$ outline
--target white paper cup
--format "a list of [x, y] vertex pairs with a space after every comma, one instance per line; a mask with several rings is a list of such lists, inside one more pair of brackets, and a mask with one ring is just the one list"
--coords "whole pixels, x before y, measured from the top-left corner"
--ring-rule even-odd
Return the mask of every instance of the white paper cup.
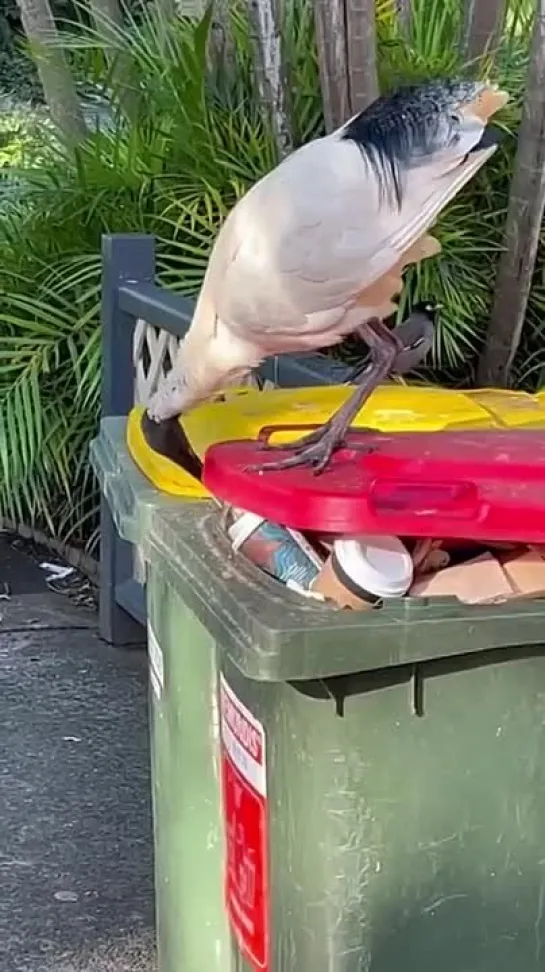
[[410, 588], [413, 578], [413, 564], [411, 556], [401, 541], [397, 537], [377, 536], [360, 536], [335, 541], [331, 555], [311, 586], [312, 590], [322, 594], [342, 606], [358, 610], [370, 609], [383, 600], [403, 597]]

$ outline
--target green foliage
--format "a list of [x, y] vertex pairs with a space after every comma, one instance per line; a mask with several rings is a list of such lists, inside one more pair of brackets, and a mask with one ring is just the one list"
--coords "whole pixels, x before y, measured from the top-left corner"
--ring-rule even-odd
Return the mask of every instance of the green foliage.
[[[157, 235], [160, 282], [190, 295], [198, 289], [217, 228], [236, 199], [276, 162], [275, 144], [257, 100], [244, 4], [232, 8], [232, 30], [236, 43], [236, 71], [225, 65], [207, 68], [208, 16], [199, 24], [165, 18], [159, 5], [150, 6], [137, 16], [127, 15], [127, 28], [109, 39], [107, 59], [104, 44], [87, 25], [62, 38], [81, 77], [110, 96], [112, 123], [94, 131], [73, 158], [49, 135], [30, 136], [31, 152], [21, 150], [18, 133], [9, 143], [10, 187], [16, 178], [17, 191], [3, 192], [0, 228], [0, 509], [11, 517], [42, 526], [71, 543], [88, 540], [95, 522], [96, 502], [86, 452], [98, 418], [100, 373], [99, 297], [101, 233], [143, 231]], [[495, 266], [501, 242], [510, 173], [527, 62], [528, 21], [520, 0], [512, 0], [510, 26], [496, 56], [484, 65], [461, 65], [455, 51], [459, 4], [450, 0], [438, 5], [416, 0], [413, 32], [408, 44], [399, 40], [391, 0], [381, 0], [379, 23], [380, 73], [384, 89], [402, 81], [461, 71], [491, 71], [511, 91], [513, 102], [500, 121], [506, 130], [504, 148], [447, 211], [437, 229], [444, 254], [409, 273], [401, 312], [417, 298], [431, 295], [445, 303], [435, 350], [436, 375], [458, 383], [467, 382], [490, 305]], [[285, 5], [284, 35], [290, 72], [290, 100], [297, 144], [321, 133], [323, 123], [310, 0], [293, 0]], [[540, 380], [545, 364], [540, 328], [545, 308], [544, 260], [536, 273], [525, 351], [527, 364], [519, 378], [531, 386]], [[121, 90], [111, 53], [126, 66]]]
[[48, 159], [52, 134], [52, 130], [45, 115], [34, 110], [21, 107], [17, 110], [13, 110], [0, 115], [0, 169], [26, 168], [32, 166], [37, 166]]
[[[22, 42], [23, 34], [19, 10], [16, 0], [0, 0], [0, 97], [13, 96], [19, 103], [34, 102], [40, 103], [43, 97], [36, 70], [31, 60], [25, 55]], [[55, 17], [74, 18], [76, 8], [67, 0], [53, 0], [51, 6]]]

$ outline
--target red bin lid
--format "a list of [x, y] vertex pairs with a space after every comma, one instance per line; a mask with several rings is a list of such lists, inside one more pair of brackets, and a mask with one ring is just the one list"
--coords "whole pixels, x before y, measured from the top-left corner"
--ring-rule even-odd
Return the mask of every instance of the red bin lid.
[[[545, 430], [474, 430], [385, 434], [352, 429], [347, 435], [345, 447], [336, 452], [326, 470], [318, 476], [308, 466], [278, 471], [248, 471], [250, 465], [266, 461], [272, 454], [263, 450], [259, 441], [245, 440], [216, 444], [206, 452], [203, 475], [205, 486], [219, 499], [295, 529], [349, 535], [362, 533], [510, 541], [532, 543], [545, 543]], [[273, 453], [275, 459], [290, 455], [288, 446]], [[364, 444], [373, 447], [371, 452], [358, 451], [353, 447]]]

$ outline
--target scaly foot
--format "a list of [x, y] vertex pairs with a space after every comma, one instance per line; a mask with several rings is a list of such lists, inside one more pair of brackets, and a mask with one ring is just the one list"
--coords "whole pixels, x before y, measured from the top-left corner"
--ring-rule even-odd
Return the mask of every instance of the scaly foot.
[[[264, 452], [281, 449], [290, 451], [290, 455], [282, 459], [267, 461], [249, 466], [248, 471], [256, 472], [267, 471], [275, 471], [306, 466], [310, 466], [316, 475], [322, 473], [329, 463], [332, 456], [337, 450], [343, 446], [345, 437], [344, 429], [340, 435], [335, 423], [328, 423], [293, 443], [278, 445], [263, 445]], [[360, 443], [357, 451], [373, 451], [373, 446]]]
[[[402, 345], [398, 337], [391, 332], [377, 319], [371, 319], [362, 326], [362, 335], [370, 347], [371, 355], [371, 366], [361, 378], [361, 383], [326, 424], [298, 442], [283, 447], [291, 452], [289, 457], [268, 463], [255, 464], [250, 468], [254, 471], [270, 471], [309, 466], [318, 474], [326, 468], [334, 452], [343, 445], [347, 431], [364, 404], [377, 386], [390, 372], [397, 356], [402, 349]], [[363, 444], [358, 451], [365, 449]]]

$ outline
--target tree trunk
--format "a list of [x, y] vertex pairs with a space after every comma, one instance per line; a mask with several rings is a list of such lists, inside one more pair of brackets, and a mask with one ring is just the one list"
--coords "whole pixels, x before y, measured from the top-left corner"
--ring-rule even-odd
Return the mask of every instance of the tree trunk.
[[286, 77], [282, 56], [281, 33], [281, 19], [276, 0], [250, 0], [249, 10], [258, 82], [261, 99], [269, 114], [280, 158], [288, 154], [292, 147], [292, 135], [288, 112], [286, 93]]
[[315, 0], [315, 24], [325, 124], [327, 132], [334, 130], [347, 121], [351, 116], [360, 112], [376, 99], [379, 93], [376, 54], [375, 0]]
[[545, 211], [545, 0], [537, 0], [537, 5], [526, 94], [510, 195], [505, 235], [505, 247], [500, 259], [493, 307], [484, 348], [481, 355], [478, 372], [479, 383], [485, 385], [508, 386], [511, 367], [519, 345], [525, 318]]
[[402, 36], [407, 36], [410, 34], [412, 23], [412, 0], [395, 0], [396, 13], [399, 32]]
[[230, 76], [236, 68], [234, 41], [231, 27], [229, 9], [229, 0], [214, 0], [213, 7], [213, 15], [210, 29], [209, 50], [209, 58], [212, 69], [216, 68]]
[[344, 0], [315, 0], [314, 10], [316, 35], [324, 115], [326, 131], [331, 132], [347, 121], [351, 114], [348, 66], [347, 42]]
[[[118, 0], [89, 0], [89, 6], [96, 32], [102, 41], [104, 53], [108, 66], [111, 85], [117, 96], [117, 102], [128, 117], [134, 116], [138, 107], [138, 88], [134, 74], [133, 63], [126, 50], [121, 49], [120, 41], [125, 25], [123, 10]], [[168, 16], [165, 9], [162, 16]]]
[[375, 0], [345, 0], [346, 10], [345, 14], [348, 58], [348, 76], [351, 114], [358, 114], [378, 98], [379, 91], [377, 70], [376, 47]]
[[118, 0], [89, 0], [89, 6], [95, 29], [110, 52], [115, 52], [118, 45], [117, 39], [124, 26], [123, 12]]
[[119, 0], [89, 0], [90, 11], [96, 24], [108, 24], [117, 29], [122, 29], [124, 24], [123, 14]]
[[504, 20], [506, 11], [506, 0], [465, 0], [462, 46], [463, 51], [468, 60], [478, 59], [489, 50], [493, 50], [497, 44]]
[[155, 0], [157, 6], [160, 10], [163, 15], [167, 18], [173, 18], [179, 15], [176, 0]]
[[85, 137], [87, 132], [83, 114], [73, 79], [63, 53], [59, 45], [59, 39], [49, 0], [17, 0], [21, 15], [21, 20], [32, 51], [52, 120], [65, 140], [70, 144], [75, 145]]

